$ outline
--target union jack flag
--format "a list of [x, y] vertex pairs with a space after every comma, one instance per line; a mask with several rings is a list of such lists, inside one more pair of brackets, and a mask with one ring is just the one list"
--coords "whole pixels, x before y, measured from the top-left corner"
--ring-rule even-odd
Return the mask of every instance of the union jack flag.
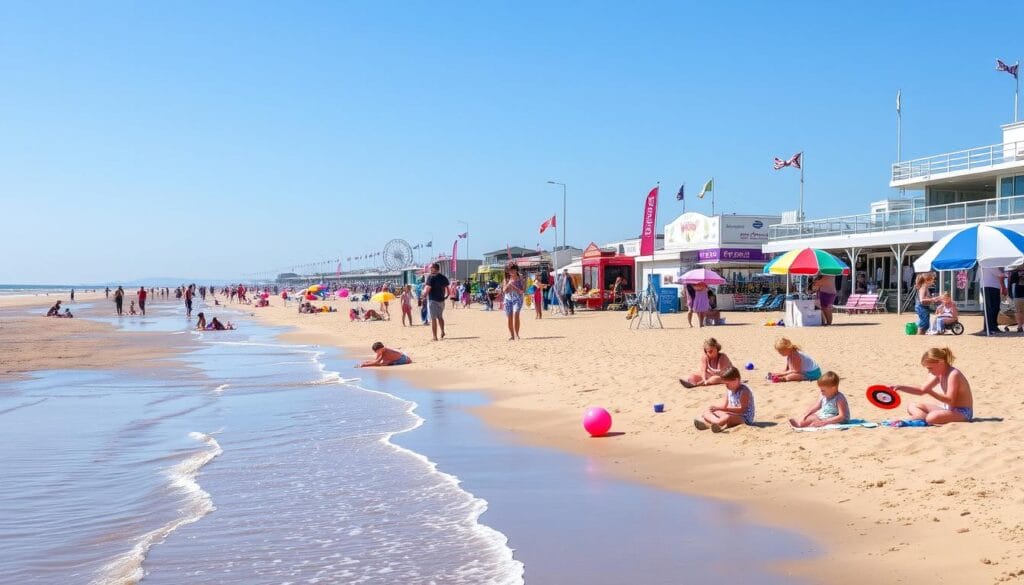
[[1012, 75], [1016, 79], [1018, 78], [1019, 62], [1012, 65], [1008, 65], [1002, 61], [996, 58], [996, 71], [1004, 71]]
[[801, 164], [802, 152], [793, 155], [789, 160], [783, 160], [776, 157], [773, 164], [775, 171], [789, 166], [799, 169], [801, 168]]

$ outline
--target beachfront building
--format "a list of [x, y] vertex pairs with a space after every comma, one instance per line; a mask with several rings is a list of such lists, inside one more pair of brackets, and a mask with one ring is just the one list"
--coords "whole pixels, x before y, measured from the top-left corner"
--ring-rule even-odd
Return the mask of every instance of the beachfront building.
[[686, 212], [667, 224], [662, 237], [663, 245], [650, 256], [636, 256], [636, 270], [641, 283], [647, 283], [653, 276], [663, 287], [673, 287], [682, 295], [681, 285], [676, 285], [676, 278], [690, 269], [703, 267], [714, 270], [730, 282], [719, 289], [718, 306], [723, 309], [732, 309], [736, 294], [760, 292], [767, 282], [762, 275], [763, 267], [767, 260], [761, 245], [768, 240], [770, 226], [780, 223], [781, 215], [754, 215], [722, 214], [709, 216], [694, 212]]
[[[985, 222], [1024, 233], [1024, 121], [1002, 126], [1002, 143], [892, 163], [889, 187], [923, 192], [922, 196], [875, 202], [870, 213], [803, 221], [772, 226], [762, 250], [769, 255], [805, 247], [821, 248], [842, 256], [855, 270], [854, 278], [846, 280], [843, 288], [848, 295], [862, 278], [865, 285], [886, 294], [890, 309], [904, 309], [913, 304], [912, 295], [906, 294], [913, 277], [912, 263], [935, 242], [947, 234], [970, 225]], [[980, 310], [978, 281], [973, 270], [939, 274], [939, 290], [948, 291], [963, 309]]]

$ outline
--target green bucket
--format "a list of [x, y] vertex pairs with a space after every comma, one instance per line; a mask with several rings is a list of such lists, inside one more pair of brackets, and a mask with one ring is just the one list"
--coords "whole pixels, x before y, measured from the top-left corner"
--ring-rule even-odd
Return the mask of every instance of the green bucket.
[[917, 324], [912, 322], [905, 323], [905, 331], [906, 335], [918, 335], [918, 328]]

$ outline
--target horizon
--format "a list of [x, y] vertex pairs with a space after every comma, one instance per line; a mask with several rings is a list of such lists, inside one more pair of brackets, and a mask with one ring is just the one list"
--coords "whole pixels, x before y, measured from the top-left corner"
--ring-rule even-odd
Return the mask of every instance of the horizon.
[[[9, 118], [2, 149], [3, 207], [10, 220], [0, 241], [9, 256], [0, 269], [0, 282], [115, 282], [118, 275], [195, 273], [197, 281], [244, 281], [245, 276], [376, 253], [393, 237], [449, 254], [460, 233], [459, 256], [472, 258], [507, 245], [551, 249], [553, 234], [537, 232], [542, 221], [557, 215], [557, 237], [574, 246], [622, 240], [640, 231], [644, 196], [660, 181], [658, 232], [682, 210], [675, 193], [686, 183], [686, 210], [710, 214], [710, 200], [696, 197], [703, 183], [714, 177], [717, 212], [774, 215], [797, 208], [799, 178], [793, 169], [772, 170], [772, 159], [805, 153], [807, 219], [868, 212], [869, 202], [898, 196], [888, 185], [888, 168], [896, 159], [896, 93], [902, 91], [902, 160], [997, 143], [1000, 125], [1012, 120], [1013, 79], [995, 70], [995, 59], [1017, 62], [1022, 43], [992, 32], [990, 14], [941, 9], [954, 3], [862, 4], [853, 12], [842, 6], [681, 6], [663, 1], [641, 6], [598, 4], [585, 11], [569, 5], [529, 3], [388, 6], [315, 3], [285, 7], [228, 2], [221, 4], [47, 7], [22, 4], [9, 9], [0, 61], [8, 73], [3, 105], [19, 116]], [[952, 26], [973, 41], [965, 45], [905, 42]], [[1000, 7], [1009, 23], [1024, 17], [1024, 5]]]

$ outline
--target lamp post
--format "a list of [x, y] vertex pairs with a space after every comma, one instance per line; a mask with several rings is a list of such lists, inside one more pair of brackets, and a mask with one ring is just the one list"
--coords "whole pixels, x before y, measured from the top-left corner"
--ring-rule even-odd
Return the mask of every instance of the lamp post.
[[[457, 220], [457, 223], [461, 224], [465, 226], [466, 252], [465, 256], [467, 261], [470, 259], [469, 234], [469, 223], [461, 220]], [[467, 276], [469, 273], [469, 266], [467, 263]]]
[[563, 213], [561, 223], [562, 232], [563, 236], [563, 249], [566, 245], [565, 217], [566, 213], [566, 184], [564, 183], [550, 180], [546, 183], [554, 185], [558, 185], [562, 187], [563, 195]]

